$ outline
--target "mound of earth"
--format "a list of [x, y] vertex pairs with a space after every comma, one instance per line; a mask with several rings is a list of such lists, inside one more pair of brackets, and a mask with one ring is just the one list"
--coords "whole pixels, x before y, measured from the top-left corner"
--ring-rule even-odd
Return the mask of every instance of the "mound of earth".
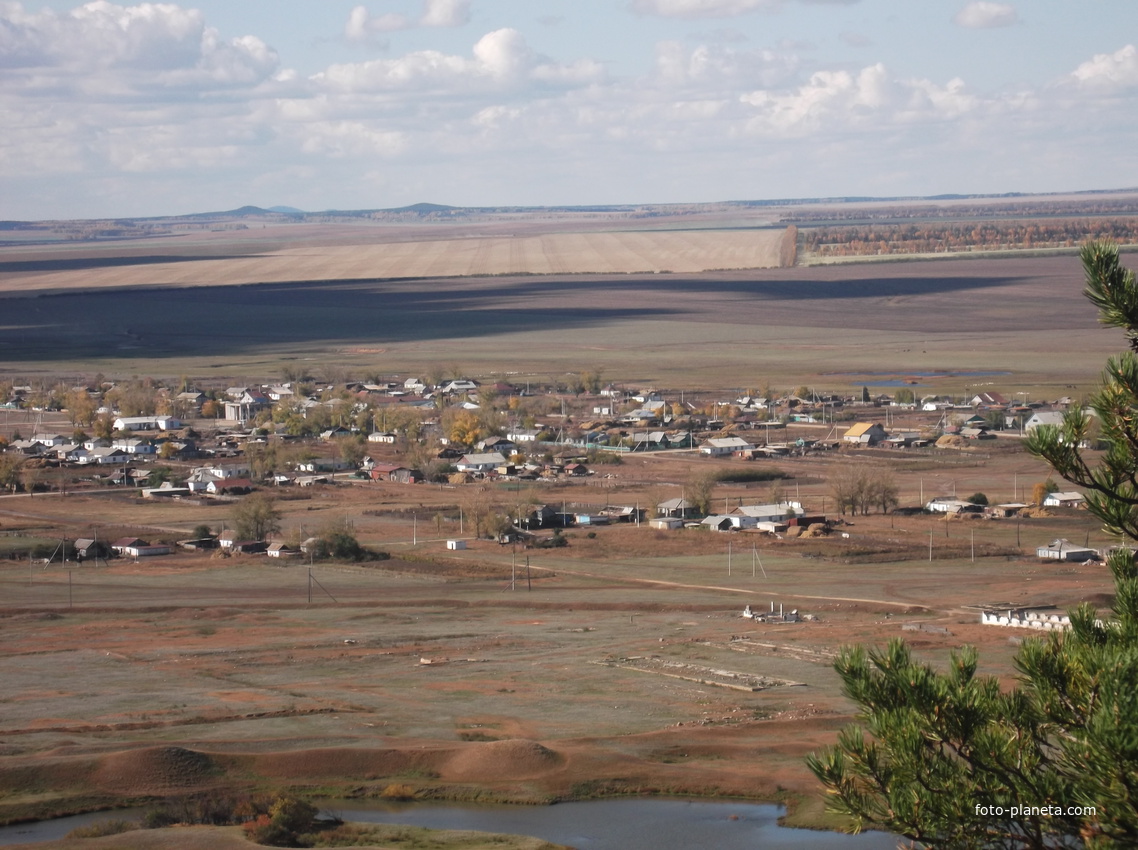
[[207, 754], [172, 746], [141, 749], [111, 754], [101, 758], [92, 778], [96, 787], [107, 792], [131, 795], [148, 795], [195, 788], [207, 784], [208, 780], [219, 771], [217, 766]]
[[516, 739], [499, 741], [472, 743], [461, 748], [442, 766], [442, 778], [452, 781], [486, 781], [527, 779], [542, 776], [564, 764], [564, 756], [534, 741]]

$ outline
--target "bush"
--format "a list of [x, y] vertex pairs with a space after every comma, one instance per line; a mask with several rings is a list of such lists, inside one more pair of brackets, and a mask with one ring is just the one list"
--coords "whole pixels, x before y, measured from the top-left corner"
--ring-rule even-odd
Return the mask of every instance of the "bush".
[[790, 478], [785, 472], [778, 469], [762, 468], [719, 469], [713, 475], [715, 482], [744, 483], [769, 481]]
[[552, 537], [540, 539], [533, 544], [534, 548], [543, 549], [556, 548], [560, 548], [568, 546], [568, 541], [565, 536], [561, 533], [560, 529], [554, 529]]
[[119, 834], [139, 829], [139, 824], [121, 819], [96, 820], [90, 824], [73, 829], [65, 836], [70, 839], [81, 838], [95, 838]]
[[973, 504], [985, 506], [989, 505], [988, 497], [983, 492], [977, 492], [967, 498], [967, 501]]

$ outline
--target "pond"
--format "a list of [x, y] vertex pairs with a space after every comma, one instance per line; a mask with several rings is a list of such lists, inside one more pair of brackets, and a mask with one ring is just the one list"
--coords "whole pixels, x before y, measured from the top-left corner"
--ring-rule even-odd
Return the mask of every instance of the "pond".
[[[894, 850], [898, 839], [878, 832], [853, 836], [828, 832], [784, 828], [776, 824], [783, 808], [768, 804], [661, 798], [633, 798], [566, 803], [549, 806], [410, 804], [385, 804], [374, 801], [315, 801], [324, 809], [350, 821], [404, 824], [431, 828], [468, 830], [529, 835], [583, 850], [684, 850], [707, 847], [728, 850]], [[131, 809], [70, 817], [0, 828], [0, 845], [45, 841], [61, 838], [74, 828], [102, 819], [138, 819], [144, 810]]]
[[556, 804], [552, 806], [473, 806], [418, 804], [377, 805], [373, 803], [347, 802], [334, 811], [349, 820], [530, 835], [583, 850], [684, 850], [708, 847], [725, 850], [773, 850], [777, 848], [815, 848], [823, 850], [894, 850], [898, 839], [882, 833], [868, 833], [857, 836], [780, 827], [776, 821], [783, 811], [781, 806], [766, 804], [661, 798], [632, 798]]

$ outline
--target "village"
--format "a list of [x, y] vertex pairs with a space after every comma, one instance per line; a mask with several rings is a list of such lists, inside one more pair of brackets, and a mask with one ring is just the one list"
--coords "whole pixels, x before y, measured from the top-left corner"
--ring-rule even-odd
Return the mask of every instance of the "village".
[[[601, 382], [599, 371], [555, 387], [462, 377], [328, 382], [305, 380], [227, 387], [166, 386], [154, 381], [119, 383], [104, 381], [48, 389], [6, 384], [0, 482], [11, 494], [73, 494], [114, 491], [145, 501], [235, 507], [252, 494], [269, 501], [294, 489], [360, 487], [364, 500], [351, 509], [366, 512], [368, 484], [396, 485], [413, 504], [425, 486], [475, 494], [446, 538], [447, 549], [466, 548], [466, 538], [542, 547], [564, 545], [563, 531], [625, 524], [668, 532], [692, 528], [789, 540], [840, 534], [846, 514], [893, 513], [1009, 519], [1051, 509], [1078, 509], [1085, 498], [1049, 480], [1016, 482], [1010, 499], [933, 491], [903, 496], [889, 458], [962, 456], [979, 451], [1021, 452], [1021, 437], [1041, 425], [1058, 425], [1072, 398], [1030, 402], [1023, 392], [1015, 402], [995, 391], [917, 396], [908, 386], [890, 394], [871, 394], [868, 387], [843, 396], [802, 387], [787, 393], [749, 391], [724, 397], [713, 392], [640, 390]], [[145, 558], [189, 550], [312, 560], [316, 551], [330, 555], [317, 538], [273, 521], [250, 528], [247, 523], [196, 524], [191, 533], [110, 538], [78, 533], [47, 556], [83, 562], [116, 557]], [[627, 460], [651, 458], [685, 462], [687, 473], [670, 472], [672, 496], [662, 484], [645, 490], [642, 470], [630, 477]], [[1103, 552], [1060, 537], [1032, 546], [1040, 560], [1097, 561]], [[801, 477], [783, 467], [803, 458], [824, 458], [825, 471], [802, 496]], [[850, 459], [874, 460], [874, 472], [848, 472]], [[131, 527], [129, 502], [119, 525]], [[9, 544], [9, 558], [29, 553]]]

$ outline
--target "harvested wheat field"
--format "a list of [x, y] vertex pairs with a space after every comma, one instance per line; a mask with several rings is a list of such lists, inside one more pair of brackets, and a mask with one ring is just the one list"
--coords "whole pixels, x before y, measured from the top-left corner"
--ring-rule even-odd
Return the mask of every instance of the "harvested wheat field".
[[201, 246], [193, 247], [190, 256], [180, 256], [180, 244], [167, 242], [157, 255], [116, 262], [103, 246], [65, 252], [71, 262], [39, 260], [40, 251], [5, 250], [1, 255], [8, 270], [0, 273], [0, 291], [48, 291], [138, 287], [186, 287], [358, 279], [436, 278], [508, 275], [678, 273], [757, 268], [775, 268], [793, 263], [794, 231], [785, 229], [626, 231], [508, 235], [480, 234], [347, 245], [331, 244], [320, 235], [298, 229], [293, 240], [277, 240], [258, 250], [246, 244], [227, 256], [213, 256]]

